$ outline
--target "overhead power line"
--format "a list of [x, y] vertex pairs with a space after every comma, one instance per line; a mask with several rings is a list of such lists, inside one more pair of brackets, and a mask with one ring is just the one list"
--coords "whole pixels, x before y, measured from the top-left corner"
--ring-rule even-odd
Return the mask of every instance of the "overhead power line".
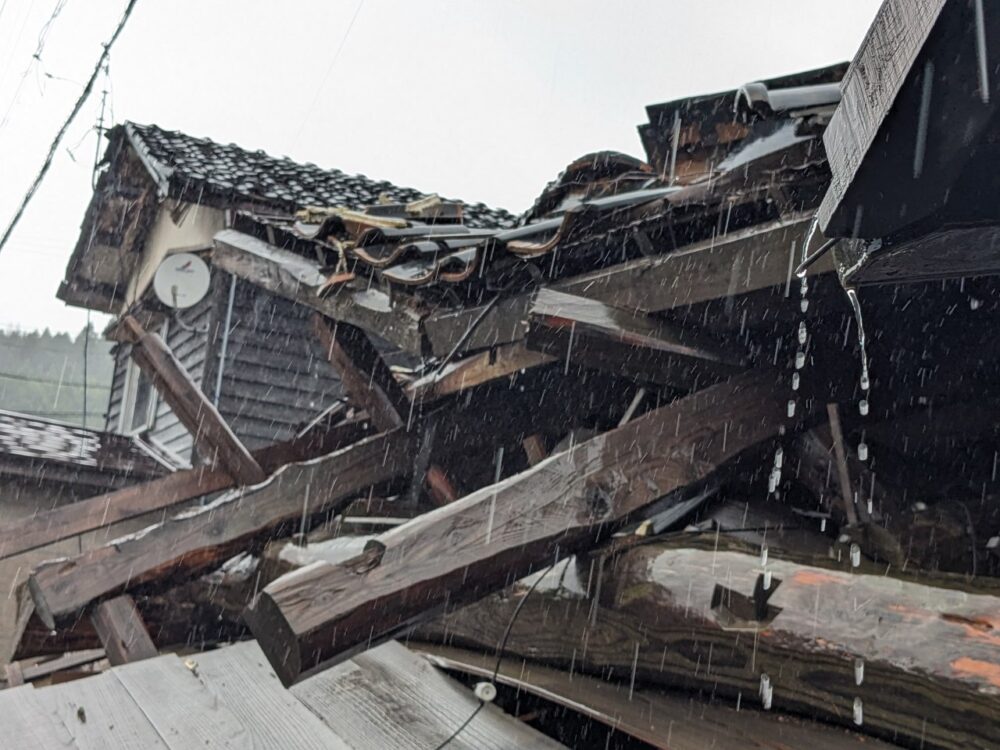
[[113, 45], [123, 30], [138, 0], [129, 0], [124, 12], [115, 31], [108, 41], [103, 46], [103, 50], [95, 67], [81, 94], [68, 117], [56, 135], [51, 145], [44, 162], [38, 174], [26, 193], [20, 205], [0, 240], [0, 253], [3, 250], [13, 231], [49, 169], [55, 154], [66, 132], [88, 98]]

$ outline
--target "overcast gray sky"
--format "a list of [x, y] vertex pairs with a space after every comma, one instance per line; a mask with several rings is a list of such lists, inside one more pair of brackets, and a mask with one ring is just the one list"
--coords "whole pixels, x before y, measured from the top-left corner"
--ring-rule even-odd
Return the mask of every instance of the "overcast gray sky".
[[[101, 89], [108, 89], [109, 118], [149, 123], [438, 193], [521, 211], [570, 160], [590, 151], [612, 149], [643, 156], [635, 126], [645, 120], [644, 105], [734, 87], [746, 82], [851, 59], [876, 11], [880, 0], [652, 0], [648, 1], [465, 0], [141, 0], [112, 54], [110, 71], [71, 129], [44, 184], [0, 258], [0, 326], [79, 331], [86, 313], [54, 298], [88, 201]], [[0, 0], [0, 224], [6, 226], [120, 16], [126, 0]], [[56, 10], [38, 59], [34, 58], [44, 26]]]

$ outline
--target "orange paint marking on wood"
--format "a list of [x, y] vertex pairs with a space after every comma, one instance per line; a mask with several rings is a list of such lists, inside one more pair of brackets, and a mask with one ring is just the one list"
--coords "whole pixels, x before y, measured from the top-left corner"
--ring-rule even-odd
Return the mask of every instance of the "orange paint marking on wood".
[[799, 570], [794, 573], [792, 577], [792, 583], [805, 586], [819, 586], [827, 584], [845, 584], [848, 582], [845, 578], [832, 574], [810, 570]]
[[951, 662], [952, 668], [961, 675], [977, 677], [985, 680], [995, 687], [1000, 688], [1000, 664], [974, 659], [967, 657], [961, 657]]

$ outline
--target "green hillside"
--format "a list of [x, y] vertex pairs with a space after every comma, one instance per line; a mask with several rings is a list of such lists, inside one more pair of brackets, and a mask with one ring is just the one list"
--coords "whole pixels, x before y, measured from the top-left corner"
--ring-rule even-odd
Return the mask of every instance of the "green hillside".
[[[83, 425], [84, 393], [84, 364], [85, 330], [74, 337], [65, 333], [51, 334], [47, 329], [42, 332], [0, 331], [0, 408]], [[91, 331], [87, 357], [87, 427], [103, 428], [103, 421], [113, 369], [111, 345]]]

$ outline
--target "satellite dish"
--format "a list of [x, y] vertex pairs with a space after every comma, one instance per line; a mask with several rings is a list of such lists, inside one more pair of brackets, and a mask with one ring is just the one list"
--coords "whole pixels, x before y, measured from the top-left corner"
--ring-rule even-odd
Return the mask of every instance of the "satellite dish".
[[169, 307], [177, 309], [186, 309], [198, 303], [208, 292], [210, 281], [210, 272], [206, 263], [199, 256], [189, 253], [179, 253], [168, 256], [161, 264], [154, 275], [153, 284], [154, 292], [159, 300]]

